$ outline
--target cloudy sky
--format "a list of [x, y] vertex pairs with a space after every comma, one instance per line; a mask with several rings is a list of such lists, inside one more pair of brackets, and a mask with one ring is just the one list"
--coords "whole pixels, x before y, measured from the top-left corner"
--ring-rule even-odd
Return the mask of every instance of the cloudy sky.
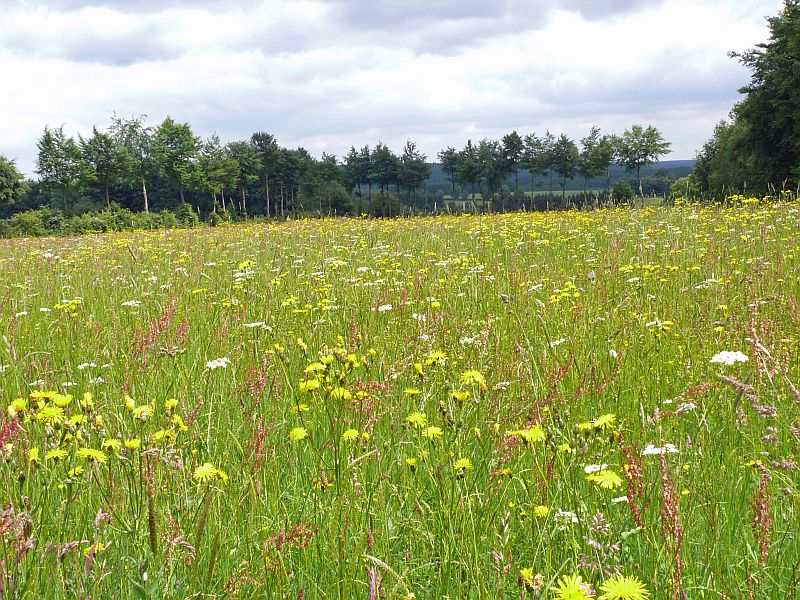
[[409, 137], [431, 158], [446, 145], [461, 147], [467, 139], [498, 138], [514, 128], [521, 133], [551, 131], [581, 138], [595, 123], [607, 132], [618, 132], [633, 123], [654, 124], [674, 144], [670, 158], [690, 158], [711, 134], [714, 124], [728, 113], [749, 73], [726, 53], [746, 49], [767, 38], [766, 16], [778, 14], [782, 0], [49, 0], [0, 0], [0, 152], [32, 176], [38, 139], [45, 125], [64, 126], [67, 134], [89, 133], [93, 124], [106, 128], [112, 115], [147, 114], [152, 125], [169, 115], [192, 126], [204, 138], [217, 131], [224, 141], [245, 138], [258, 129], [273, 133], [283, 146], [303, 146], [317, 156], [324, 150], [340, 155], [350, 148], [382, 140], [398, 151]]

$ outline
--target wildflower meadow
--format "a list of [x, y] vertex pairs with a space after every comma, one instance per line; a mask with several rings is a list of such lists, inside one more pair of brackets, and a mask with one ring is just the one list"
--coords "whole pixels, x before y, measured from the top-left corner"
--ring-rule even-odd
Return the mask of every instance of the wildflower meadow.
[[724, 598], [796, 598], [800, 565], [798, 445], [800, 436], [800, 204], [735, 197], [726, 207], [678, 202], [674, 207], [381, 219], [308, 219], [223, 227], [0, 241], [0, 598], [517, 598], [618, 600]]

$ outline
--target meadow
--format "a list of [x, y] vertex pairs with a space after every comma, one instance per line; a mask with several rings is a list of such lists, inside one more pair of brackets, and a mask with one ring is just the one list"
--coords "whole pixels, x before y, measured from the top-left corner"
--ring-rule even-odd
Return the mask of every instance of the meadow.
[[800, 437], [800, 204], [739, 199], [724, 207], [679, 202], [673, 207], [384, 220], [352, 219], [305, 220], [210, 228], [0, 241], [0, 598], [475, 598], [600, 599], [796, 598], [800, 554], [798, 449]]

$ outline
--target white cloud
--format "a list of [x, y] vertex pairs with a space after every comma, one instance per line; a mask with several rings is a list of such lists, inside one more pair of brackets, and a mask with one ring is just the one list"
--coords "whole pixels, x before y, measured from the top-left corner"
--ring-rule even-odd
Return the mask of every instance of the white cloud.
[[399, 3], [387, 1], [241, 0], [237, 2], [185, 1], [142, 2], [65, 0], [50, 2], [10, 2], [1, 8], [0, 63], [11, 93], [0, 94], [0, 154], [16, 157], [21, 168], [32, 175], [36, 141], [45, 125], [62, 125], [68, 133], [89, 132], [93, 124], [106, 125], [111, 115], [148, 114], [155, 123], [168, 114], [191, 125], [204, 137], [216, 131], [226, 140], [247, 137], [255, 130], [270, 130], [284, 146], [305, 145], [310, 151], [342, 154], [352, 145], [374, 144], [379, 138], [398, 150], [409, 136], [432, 158], [445, 145], [462, 146], [467, 138], [498, 137], [514, 128], [523, 133], [548, 129], [580, 138], [593, 125], [617, 132], [635, 122], [654, 124], [673, 142], [673, 158], [690, 158], [711, 133], [715, 122], [727, 114], [749, 74], [725, 53], [745, 49], [767, 38], [765, 15], [778, 13], [781, 0], [683, 0], [608, 2], [577, 0], [507, 0], [490, 3], [474, 0]]

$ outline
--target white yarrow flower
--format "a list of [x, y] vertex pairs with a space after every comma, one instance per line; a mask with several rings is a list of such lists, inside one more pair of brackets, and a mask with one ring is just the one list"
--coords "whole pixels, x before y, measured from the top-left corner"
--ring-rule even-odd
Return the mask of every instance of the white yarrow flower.
[[723, 351], [718, 353], [711, 358], [710, 362], [719, 364], [730, 365], [740, 362], [747, 362], [750, 357], [739, 351]]
[[642, 452], [642, 456], [655, 455], [660, 455], [670, 453], [677, 453], [678, 449], [672, 444], [668, 443], [661, 447], [657, 447], [652, 444], [647, 445]]
[[382, 305], [377, 308], [377, 312], [381, 313], [389, 311], [391, 311], [393, 308], [392, 304], [384, 304], [386, 305]]
[[212, 360], [206, 362], [206, 368], [210, 370], [214, 370], [220, 368], [227, 368], [231, 361], [228, 357], [222, 357]]

